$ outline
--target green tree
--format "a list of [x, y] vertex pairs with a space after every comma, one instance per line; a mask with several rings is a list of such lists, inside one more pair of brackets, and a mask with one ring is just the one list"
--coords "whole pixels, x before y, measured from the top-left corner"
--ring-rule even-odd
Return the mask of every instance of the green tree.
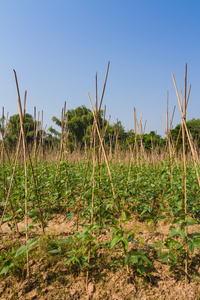
[[154, 147], [158, 145], [162, 147], [165, 145], [166, 141], [165, 139], [164, 139], [154, 131], [152, 131], [148, 134], [144, 134], [143, 137], [143, 141], [145, 148], [145, 149], [149, 150], [152, 149], [152, 142]]
[[[81, 106], [80, 106], [75, 109], [68, 110], [65, 116], [65, 120], [67, 117], [67, 123], [66, 123], [68, 135], [68, 141], [69, 143], [73, 143], [76, 141], [83, 148], [84, 144], [85, 137], [88, 142], [90, 138], [90, 133], [94, 120], [92, 111], [90, 109], [86, 108], [87, 107], [83, 105]], [[61, 126], [61, 122], [58, 118], [54, 116], [52, 120], [56, 125]], [[51, 127], [50, 126], [49, 131], [57, 136], [60, 134]], [[101, 125], [102, 123], [102, 113], [101, 111], [99, 116], [100, 122]]]
[[[146, 150], [151, 150], [152, 148], [152, 142], [154, 147], [158, 146], [160, 147], [164, 147], [166, 143], [166, 139], [164, 139], [154, 131], [149, 132], [151, 133], [145, 133], [142, 137], [142, 142]], [[131, 130], [127, 132], [127, 135], [126, 144], [129, 144], [134, 146], [135, 142], [135, 134], [134, 130]], [[138, 145], [140, 148], [140, 136], [138, 133], [137, 138]]]
[[[191, 134], [193, 141], [198, 145], [196, 146], [200, 147], [200, 119], [196, 119], [194, 118], [186, 122], [187, 127]], [[182, 146], [182, 131], [180, 130], [181, 124], [179, 124], [172, 130], [171, 131], [171, 135], [175, 143], [178, 139], [177, 147], [179, 150]], [[186, 147], [188, 150], [189, 146], [189, 144], [187, 136], [186, 138]], [[178, 135], [179, 136], [179, 140], [178, 137]], [[180, 136], [179, 134], [180, 131]]]
[[[109, 143], [110, 137], [111, 135], [113, 144], [112, 146], [114, 147], [117, 139], [119, 145], [122, 146], [125, 144], [127, 137], [127, 132], [126, 132], [124, 127], [121, 122], [122, 121], [117, 121], [117, 123], [113, 123], [112, 125], [108, 125], [107, 130], [105, 136], [105, 140], [107, 145]], [[106, 122], [107, 124], [107, 121]]]
[[[19, 114], [14, 114], [16, 115], [11, 116], [8, 123], [7, 137], [6, 140], [8, 144], [11, 148], [16, 146], [19, 137], [20, 129], [20, 119]], [[34, 122], [33, 117], [29, 114], [25, 114], [24, 123], [25, 135], [26, 133], [27, 141], [28, 143], [33, 142], [34, 138]]]

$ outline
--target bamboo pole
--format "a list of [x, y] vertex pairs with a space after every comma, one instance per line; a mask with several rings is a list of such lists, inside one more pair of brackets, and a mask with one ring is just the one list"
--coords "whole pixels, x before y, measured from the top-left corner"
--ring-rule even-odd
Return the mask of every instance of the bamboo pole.
[[194, 147], [193, 147], [189, 132], [187, 128], [187, 126], [186, 122], [184, 118], [184, 114], [182, 109], [179, 96], [175, 80], [173, 73], [172, 76], [175, 88], [178, 101], [181, 114], [183, 122], [185, 129], [188, 139], [190, 146], [190, 147], [192, 154], [194, 164], [196, 173], [199, 186], [200, 188], [200, 179], [197, 166], [195, 154]]
[[115, 200], [116, 200], [116, 196], [115, 194], [113, 182], [112, 177], [110, 170], [110, 169], [107, 157], [105, 150], [99, 130], [98, 125], [98, 121], [97, 121], [95, 113], [93, 107], [90, 97], [89, 93], [88, 92], [88, 96], [90, 103], [91, 107], [95, 122], [95, 124], [99, 138], [103, 152], [105, 159], [107, 167], [110, 180], [112, 191], [114, 199]]
[[110, 62], [108, 62], [106, 74], [104, 84], [103, 90], [100, 103], [99, 107], [99, 111], [100, 113], [102, 103], [103, 101], [105, 91], [107, 80], [109, 70]]
[[[183, 153], [183, 164], [184, 168], [183, 179], [183, 187], [184, 193], [183, 191], [184, 205], [184, 211], [185, 221], [186, 221], [187, 215], [187, 196], [186, 177], [186, 147], [185, 130], [184, 125], [182, 120], [182, 135]], [[186, 249], [185, 270], [185, 279], [187, 285], [188, 267], [188, 227], [187, 223], [186, 223], [185, 228]], [[187, 99], [186, 101], [187, 94], [186, 96], [187, 90], [187, 65], [186, 63], [185, 70], [185, 84], [184, 103], [184, 108], [182, 105], [182, 111], [184, 111], [184, 117], [183, 115], [184, 121], [185, 123], [186, 121], [186, 115]]]
[[[26, 245], [28, 251], [28, 248], [28, 240], [29, 236], [28, 227], [28, 208], [27, 195], [28, 191], [27, 182], [27, 170], [26, 151], [26, 143], [25, 141], [26, 139], [24, 127], [24, 119], [22, 114], [21, 103], [19, 97], [18, 98], [18, 107], [19, 111], [20, 121], [22, 136], [23, 145], [24, 159], [24, 163], [25, 181], [25, 219], [26, 237]], [[27, 256], [27, 270], [28, 288], [28, 292], [30, 288], [30, 278], [29, 259], [29, 254], [27, 250], [26, 254]], [[24, 106], [25, 108], [26, 91], [25, 92], [24, 102]]]
[[[183, 154], [183, 200], [184, 208], [183, 206], [184, 211], [184, 215], [185, 221], [186, 222], [187, 214], [187, 196], [186, 177], [186, 158], [185, 151], [186, 153], [185, 142], [185, 131], [187, 131], [186, 120], [186, 110], [189, 97], [187, 99], [187, 65], [186, 63], [185, 70], [185, 85], [184, 98], [184, 102], [183, 104], [182, 91], [181, 94], [181, 102], [180, 100], [175, 79], [173, 73], [172, 76], [176, 92], [180, 110], [181, 111], [182, 121], [181, 128], [182, 126], [182, 136]], [[185, 247], [186, 251], [185, 268], [185, 282], [187, 286], [188, 268], [188, 227], [187, 223], [186, 223], [185, 228], [185, 243], [186, 243]], [[195, 164], [196, 167], [196, 160], [194, 160]], [[188, 139], [191, 140], [189, 139], [189, 135], [188, 134]], [[191, 151], [194, 148], [192, 147]]]
[[[30, 154], [27, 143], [26, 136], [25, 139], [26, 148], [28, 156], [28, 157], [31, 169], [31, 172], [33, 180], [34, 186], [37, 202], [38, 207], [40, 215], [40, 219], [43, 232], [43, 235], [45, 232], [44, 227], [44, 223], [42, 210], [40, 204], [38, 194], [36, 183], [33, 167], [32, 162], [30, 155]], [[22, 117], [23, 119], [21, 104], [19, 88], [18, 84], [17, 75], [15, 71], [16, 70], [13, 70], [14, 72], [16, 84], [17, 91], [18, 95], [18, 100], [19, 112], [20, 116], [21, 114], [20, 121]], [[22, 135], [23, 137], [23, 133], [22, 131]], [[25, 131], [24, 134], [25, 136]]]

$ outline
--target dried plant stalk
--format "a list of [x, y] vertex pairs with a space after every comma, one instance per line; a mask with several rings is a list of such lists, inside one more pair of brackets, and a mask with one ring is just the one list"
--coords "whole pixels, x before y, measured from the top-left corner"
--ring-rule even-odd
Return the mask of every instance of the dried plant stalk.
[[[40, 215], [40, 219], [43, 232], [43, 235], [45, 232], [44, 227], [44, 223], [42, 210], [40, 204], [38, 194], [36, 183], [33, 167], [32, 162], [30, 155], [30, 154], [27, 143], [26, 136], [25, 139], [25, 144], [31, 169], [31, 172], [33, 180], [35, 191], [37, 202], [38, 207]], [[17, 91], [18, 95], [18, 99], [19, 111], [21, 115], [20, 119], [21, 117], [23, 120], [22, 114], [21, 103], [19, 89], [17, 77], [15, 70], [13, 70], [14, 72], [16, 84]], [[22, 134], [23, 136], [23, 131]], [[24, 134], [25, 136], [25, 131]]]
[[88, 96], [90, 103], [94, 118], [97, 131], [101, 145], [103, 152], [107, 167], [109, 175], [112, 191], [114, 199], [116, 199], [116, 195], [115, 194], [113, 182], [112, 177], [110, 170], [110, 169], [107, 157], [101, 136], [99, 131], [98, 124], [95, 114], [92, 103], [90, 97], [89, 93], [88, 92]]

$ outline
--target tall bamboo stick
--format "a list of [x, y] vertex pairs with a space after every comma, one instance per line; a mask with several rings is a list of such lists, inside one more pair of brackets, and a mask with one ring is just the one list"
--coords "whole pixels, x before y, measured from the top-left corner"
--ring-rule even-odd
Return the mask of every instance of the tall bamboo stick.
[[[34, 186], [37, 202], [38, 207], [40, 215], [40, 219], [43, 232], [44, 233], [45, 233], [44, 224], [43, 215], [39, 200], [37, 188], [36, 183], [33, 167], [32, 162], [30, 155], [30, 154], [27, 143], [26, 136], [25, 138], [26, 149], [27, 151], [28, 157], [31, 169], [31, 172], [33, 180]], [[18, 100], [19, 112], [21, 116], [20, 118], [24, 119], [23, 118], [21, 104], [19, 88], [18, 84], [17, 75], [15, 71], [13, 69], [15, 77], [16, 85], [18, 96]], [[22, 131], [22, 135], [23, 137], [23, 133]], [[25, 131], [24, 134], [25, 136]]]

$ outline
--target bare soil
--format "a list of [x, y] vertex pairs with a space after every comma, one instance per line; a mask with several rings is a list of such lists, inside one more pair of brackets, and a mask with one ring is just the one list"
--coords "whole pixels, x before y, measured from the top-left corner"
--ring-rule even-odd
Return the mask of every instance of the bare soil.
[[[66, 257], [60, 257], [58, 260], [56, 255], [49, 255], [45, 256], [42, 249], [38, 249], [39, 257], [30, 258], [30, 287], [28, 291], [28, 280], [20, 277], [10, 272], [5, 276], [1, 276], [0, 287], [0, 299], [17, 299], [21, 300], [26, 299], [88, 299], [111, 299], [115, 300], [134, 299], [200, 299], [200, 263], [199, 258], [200, 256], [197, 250], [194, 254], [193, 260], [189, 262], [189, 269], [190, 275], [187, 283], [185, 280], [184, 272], [180, 269], [171, 269], [170, 265], [162, 263], [156, 259], [153, 260], [153, 251], [152, 254], [153, 268], [148, 276], [140, 276], [131, 269], [128, 276], [125, 268], [119, 269], [112, 269], [105, 265], [101, 270], [97, 267], [95, 273], [95, 264], [89, 278], [88, 285], [86, 288], [86, 272], [76, 273], [70, 271], [69, 267], [65, 265]], [[136, 229], [135, 238], [137, 242], [130, 246], [134, 248], [138, 247], [144, 251], [148, 250], [149, 245], [165, 238], [169, 233], [169, 225], [160, 221], [156, 229], [151, 226], [136, 220], [133, 220], [127, 223], [127, 229], [134, 231]], [[46, 228], [46, 236], [47, 240], [57, 237], [61, 238], [65, 238], [73, 233], [73, 221], [64, 221], [64, 215], [55, 215]], [[13, 236], [8, 226], [5, 223], [2, 227], [0, 250], [8, 251], [10, 241], [17, 242], [21, 245], [25, 244], [24, 223], [19, 223], [20, 237]], [[99, 241], [107, 241], [111, 238], [109, 232], [104, 231], [97, 237]], [[33, 236], [42, 236], [41, 232], [39, 230], [32, 232]]]

